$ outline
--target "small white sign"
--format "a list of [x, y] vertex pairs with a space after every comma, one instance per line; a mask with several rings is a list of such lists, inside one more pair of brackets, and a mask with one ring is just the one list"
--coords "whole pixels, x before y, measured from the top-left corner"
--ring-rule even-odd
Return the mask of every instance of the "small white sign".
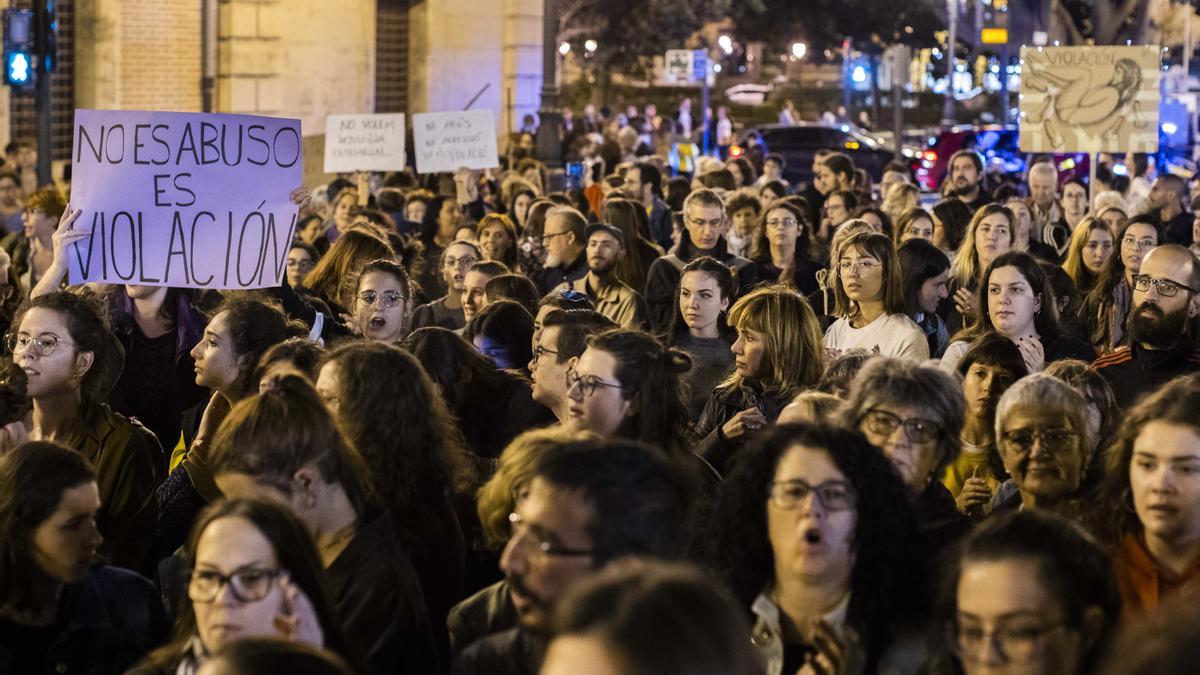
[[680, 49], [666, 51], [665, 62], [666, 72], [675, 82], [686, 82], [690, 80], [692, 73], [693, 54], [692, 50]]
[[476, 169], [495, 168], [499, 166], [494, 114], [488, 110], [430, 113], [417, 113], [413, 115], [414, 147], [417, 172], [421, 174], [456, 171], [461, 168]]
[[327, 117], [324, 168], [325, 173], [341, 173], [361, 171], [399, 171], [405, 167], [405, 113], [388, 113], [387, 114], [331, 115]]

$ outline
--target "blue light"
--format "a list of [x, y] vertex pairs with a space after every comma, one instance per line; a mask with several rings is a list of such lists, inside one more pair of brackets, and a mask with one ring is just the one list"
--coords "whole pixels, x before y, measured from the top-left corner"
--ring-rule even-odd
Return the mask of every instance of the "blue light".
[[853, 68], [851, 77], [853, 82], [858, 83], [863, 83], [867, 80], [866, 69], [860, 65]]
[[7, 80], [13, 84], [27, 84], [30, 80], [30, 61], [27, 55], [22, 52], [14, 52], [9, 54], [6, 66], [6, 70]]

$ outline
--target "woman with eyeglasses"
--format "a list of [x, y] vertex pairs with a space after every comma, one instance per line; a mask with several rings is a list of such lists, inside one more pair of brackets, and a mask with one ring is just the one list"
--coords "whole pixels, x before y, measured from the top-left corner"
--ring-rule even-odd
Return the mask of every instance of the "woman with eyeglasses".
[[945, 582], [941, 615], [954, 668], [968, 675], [1085, 675], [1094, 671], [1115, 634], [1121, 603], [1109, 558], [1091, 537], [1077, 526], [1057, 516], [1037, 509], [992, 517], [964, 538]]
[[101, 504], [95, 469], [78, 453], [53, 443], [30, 442], [8, 452], [0, 461], [0, 570], [0, 667], [4, 672], [46, 675], [58, 672], [121, 673], [165, 639], [168, 625], [158, 593], [148, 581], [129, 571], [100, 564], [98, 552], [103, 540], [96, 523]]
[[226, 498], [268, 498], [289, 507], [310, 534], [348, 645], [376, 672], [428, 672], [438, 664], [423, 594], [412, 566], [396, 544], [394, 522], [373, 491], [362, 456], [352, 446], [311, 384], [299, 377], [290, 375], [277, 379], [264, 392], [239, 402], [222, 424], [213, 442], [211, 462], [216, 483]]
[[321, 257], [316, 247], [309, 243], [297, 239], [292, 242], [287, 255], [286, 267], [287, 283], [291, 288], [296, 289], [303, 287], [305, 277], [313, 268]]
[[1036, 260], [1027, 253], [1007, 252], [994, 258], [982, 274], [980, 290], [983, 300], [976, 309], [969, 327], [955, 334], [941, 361], [942, 367], [949, 372], [953, 372], [972, 341], [985, 332], [995, 331], [1013, 341], [1021, 352], [1029, 372], [1039, 372], [1049, 363], [1069, 357], [1090, 362], [1097, 356], [1091, 345], [1062, 331], [1059, 326], [1057, 309], [1053, 291]]
[[1087, 421], [1087, 403], [1083, 396], [1061, 380], [1042, 374], [1034, 374], [1021, 379], [1008, 388], [998, 401], [996, 415], [996, 438], [1003, 464], [1015, 492], [1001, 485], [992, 501], [992, 513], [1020, 508], [1024, 510], [1036, 508], [1051, 511], [1072, 519], [1081, 520], [1086, 508], [1083, 479], [1089, 464], [1091, 443]]
[[801, 208], [794, 204], [785, 201], [776, 204], [764, 212], [750, 246], [750, 258], [755, 262], [757, 278], [770, 282], [777, 282], [793, 287], [806, 296], [819, 290], [816, 274], [825, 267], [814, 259], [810, 227]]
[[351, 325], [354, 331], [369, 339], [390, 343], [398, 343], [407, 335], [413, 306], [412, 297], [413, 288], [409, 278], [403, 267], [390, 260], [380, 259], [368, 263], [359, 274], [355, 291]]
[[685, 439], [687, 420], [680, 387], [680, 376], [692, 367], [690, 357], [677, 350], [663, 347], [649, 335], [639, 330], [612, 329], [589, 338], [587, 348], [567, 373], [568, 420], [576, 427], [594, 432], [605, 438], [621, 437], [646, 442], [671, 452], [682, 453], [687, 452]]
[[354, 228], [340, 236], [327, 253], [323, 255], [310, 272], [305, 276], [303, 289], [299, 292], [315, 295], [337, 315], [347, 313], [353, 304], [354, 276], [363, 266], [371, 261], [381, 259], [396, 260], [396, 252], [388, 241], [367, 228]]
[[857, 429], [893, 463], [908, 488], [925, 540], [935, 553], [958, 539], [966, 531], [967, 521], [956, 508], [954, 498], [938, 478], [958, 453], [958, 440], [964, 417], [964, 405], [960, 389], [954, 379], [936, 368], [890, 357], [877, 357], [869, 361], [854, 379], [847, 399], [839, 414], [843, 426]]
[[412, 317], [412, 328], [437, 327], [458, 331], [465, 327], [466, 321], [462, 306], [462, 298], [465, 279], [468, 268], [482, 259], [482, 252], [478, 245], [473, 242], [464, 240], [455, 240], [446, 246], [436, 266], [441, 276], [445, 291], [443, 295], [428, 303], [417, 307]]
[[824, 344], [827, 355], [834, 356], [848, 350], [861, 348], [881, 355], [921, 360], [929, 359], [929, 347], [923, 330], [905, 314], [902, 279], [898, 256], [892, 241], [885, 234], [865, 233], [848, 238], [840, 248], [837, 259], [831, 263], [837, 268], [834, 287], [838, 319], [825, 331]]
[[1167, 598], [1200, 585], [1200, 420], [1196, 417], [1200, 406], [1200, 376], [1193, 375], [1173, 380], [1143, 400], [1128, 413], [1105, 459], [1106, 483], [1100, 508], [1095, 509], [1096, 522], [1102, 524], [1114, 552], [1114, 563], [1128, 620], [1156, 610]]
[[1142, 215], [1130, 219], [1118, 233], [1116, 239], [1117, 252], [1109, 258], [1108, 262], [1085, 298], [1080, 313], [1080, 318], [1089, 333], [1089, 340], [1101, 355], [1109, 353], [1124, 345], [1127, 340], [1126, 330], [1127, 318], [1132, 306], [1133, 278], [1139, 273], [1142, 261], [1147, 253], [1162, 241], [1161, 228], [1151, 215]]
[[240, 638], [275, 637], [329, 649], [347, 659], [363, 653], [347, 651], [326, 587], [327, 581], [312, 540], [304, 525], [284, 506], [273, 500], [238, 499], [218, 502], [204, 511], [195, 523], [184, 551], [191, 566], [185, 578], [186, 589], [176, 620], [171, 642], [148, 656], [132, 674], [194, 675], [216, 651]]
[[925, 621], [929, 604], [923, 559], [924, 547], [908, 490], [892, 464], [858, 432], [824, 424], [790, 424], [773, 428], [749, 445], [735, 460], [716, 510], [715, 532], [710, 536], [712, 565], [728, 584], [738, 602], [752, 610], [754, 623], [750, 639], [765, 662], [768, 675], [803, 673], [916, 673], [926, 658], [919, 639], [913, 638]]
[[965, 404], [964, 423], [958, 439], [960, 450], [942, 475], [942, 481], [956, 501], [959, 510], [975, 520], [990, 512], [990, 504], [1001, 484], [1009, 478], [1000, 456], [995, 434], [995, 415], [998, 402], [1009, 386], [1029, 373], [1021, 353], [1013, 341], [996, 333], [985, 333], [974, 341], [958, 365], [958, 373], [962, 378], [962, 393]]
[[123, 357], [118, 341], [107, 326], [97, 302], [81, 295], [59, 291], [31, 299], [14, 322], [15, 329], [6, 336], [6, 345], [16, 366], [23, 370], [27, 379], [25, 391], [33, 405], [30, 427], [14, 422], [3, 429], [9, 449], [25, 439], [53, 441], [75, 450], [96, 467], [101, 503], [97, 524], [106, 541], [103, 551], [117, 565], [136, 570], [144, 569], [154, 533], [157, 508], [154, 491], [166, 473], [167, 459], [152, 431], [112, 411], [103, 401], [122, 369]]
[[739, 299], [729, 311], [728, 323], [737, 331], [737, 338], [730, 348], [734, 356], [734, 370], [713, 392], [693, 428], [693, 435], [699, 440], [694, 449], [720, 472], [725, 472], [732, 457], [744, 443], [776, 420], [783, 408], [798, 394], [816, 384], [823, 371], [820, 330], [815, 316], [807, 301], [792, 289], [777, 285], [770, 285], [755, 290]]

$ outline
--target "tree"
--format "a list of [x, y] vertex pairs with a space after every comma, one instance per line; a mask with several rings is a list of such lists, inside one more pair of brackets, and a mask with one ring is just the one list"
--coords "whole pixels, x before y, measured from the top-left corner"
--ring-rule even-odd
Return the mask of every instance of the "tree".
[[760, 41], [775, 49], [784, 49], [795, 39], [804, 39], [813, 51], [838, 48], [846, 37], [850, 37], [858, 47], [874, 50], [892, 43], [918, 44], [933, 43], [933, 33], [945, 27], [945, 3], [941, 0], [910, 0], [898, 3], [874, 0], [757, 0], [737, 4], [731, 9], [730, 16], [737, 26], [739, 37], [747, 41]]
[[[599, 47], [591, 58], [601, 75], [611, 71], [638, 72], [645, 66], [644, 59], [663, 53], [666, 49], [680, 47], [707, 22], [722, 18], [730, 8], [731, 0], [560, 0], [558, 37], [560, 43], [565, 41], [577, 46], [587, 39], [595, 39]], [[760, 0], [747, 0], [752, 3]]]
[[1150, 0], [1017, 0], [1016, 7], [1036, 17], [1035, 24], [1047, 33], [1050, 40], [1067, 46], [1092, 44], [1103, 45], [1125, 44], [1127, 40], [1134, 44], [1144, 44], [1149, 21]]

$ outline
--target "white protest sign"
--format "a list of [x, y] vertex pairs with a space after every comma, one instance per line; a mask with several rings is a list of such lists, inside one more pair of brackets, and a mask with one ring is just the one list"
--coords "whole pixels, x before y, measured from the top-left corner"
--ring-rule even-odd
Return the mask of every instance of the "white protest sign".
[[1083, 47], [1022, 47], [1019, 146], [1023, 152], [1157, 152], [1158, 146], [1160, 51], [1155, 46], [1087, 46]]
[[413, 115], [414, 149], [418, 174], [456, 171], [460, 168], [477, 169], [495, 168], [499, 166], [494, 115], [490, 110], [432, 113], [417, 113]]
[[68, 250], [71, 283], [91, 282], [222, 289], [274, 287], [281, 282], [299, 208], [290, 201], [290, 192], [301, 185], [301, 137], [299, 120], [239, 115], [87, 110], [76, 110], [72, 158], [73, 176], [71, 207], [83, 210], [74, 227], [91, 233]]
[[326, 120], [324, 172], [329, 173], [340, 173], [360, 171], [399, 171], [405, 167], [405, 113], [388, 113], [382, 114], [348, 115], [329, 115]]

